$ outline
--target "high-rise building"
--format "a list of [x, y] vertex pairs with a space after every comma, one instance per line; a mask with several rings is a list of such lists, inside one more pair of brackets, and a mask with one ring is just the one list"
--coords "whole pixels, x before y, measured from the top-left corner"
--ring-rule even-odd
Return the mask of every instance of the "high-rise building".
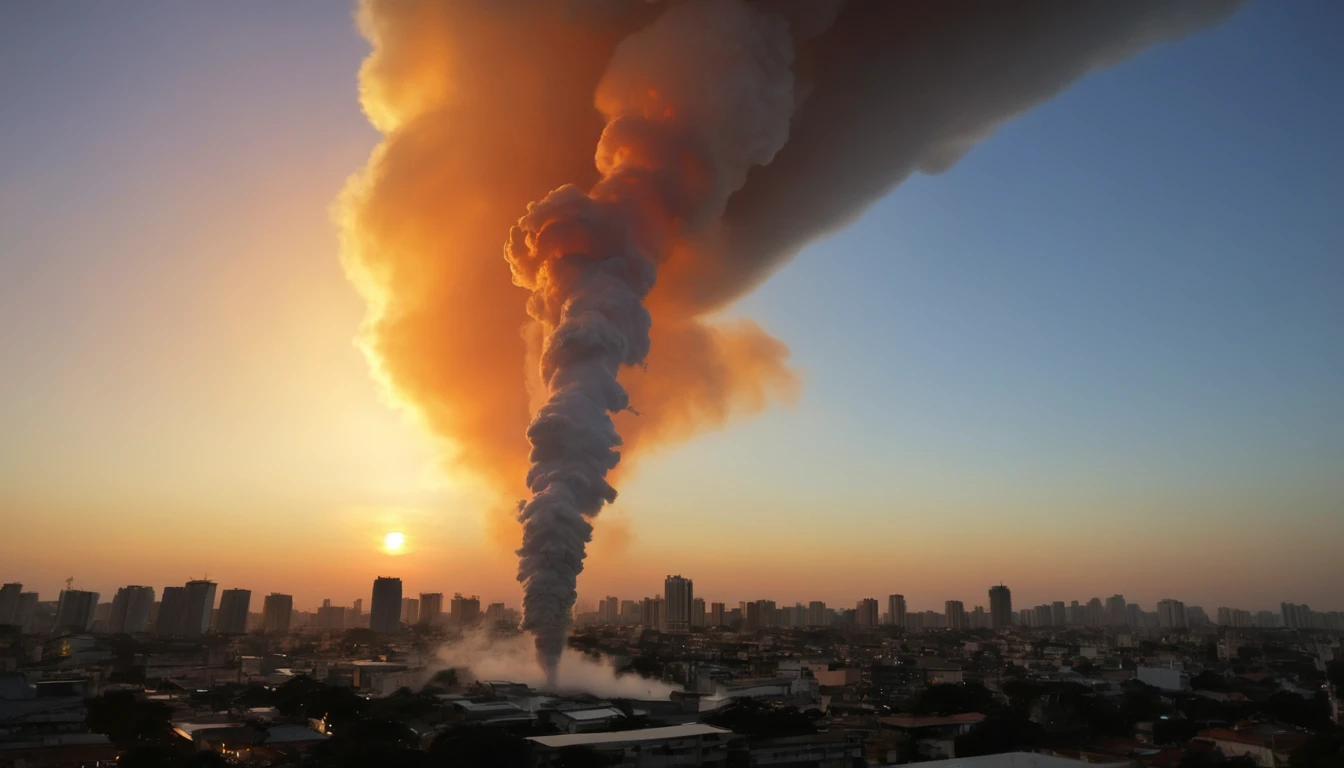
[[964, 629], [969, 628], [969, 618], [961, 601], [949, 600], [945, 602], [945, 615], [947, 627], [953, 629]]
[[39, 594], [35, 592], [22, 592], [19, 596], [18, 604], [12, 624], [19, 627], [22, 633], [32, 634], [37, 631], [35, 625]]
[[662, 631], [664, 627], [664, 602], [662, 597], [647, 597], [642, 600], [641, 623], [647, 628]]
[[326, 630], [344, 630], [347, 611], [345, 607], [332, 605], [330, 599], [324, 599], [322, 606], [318, 609], [315, 619], [315, 628]]
[[290, 595], [278, 593], [271, 593], [264, 598], [263, 607], [263, 619], [262, 628], [265, 633], [284, 635], [289, 632], [293, 610], [293, 599]]
[[665, 586], [664, 597], [666, 613], [665, 623], [668, 632], [683, 632], [688, 631], [691, 625], [691, 607], [693, 600], [693, 580], [676, 575], [668, 575], [665, 579]]
[[0, 626], [7, 625], [17, 625], [15, 618], [17, 614], [22, 587], [22, 583], [7, 583], [0, 587]]
[[879, 612], [878, 601], [873, 598], [865, 598], [858, 601], [856, 605], [855, 622], [858, 627], [875, 627], [879, 626]]
[[402, 595], [402, 583], [399, 577], [376, 577], [373, 585], [370, 615], [370, 630], [380, 634], [397, 634], [400, 630], [400, 615]]
[[1011, 627], [1013, 623], [1013, 615], [1011, 595], [1010, 589], [1000, 583], [1000, 585], [989, 588], [990, 611], [992, 628], [998, 630]]
[[60, 591], [54, 628], [56, 634], [69, 631], [87, 632], [92, 624], [98, 603], [99, 593], [70, 589]]
[[204, 579], [188, 581], [184, 587], [182, 617], [178, 634], [188, 637], [197, 637], [208, 633], [213, 618], [217, 585], [213, 582]]
[[480, 620], [480, 600], [478, 596], [465, 597], [460, 593], [455, 593], [451, 603], [451, 616], [453, 623], [460, 627], [467, 627], [476, 625]]
[[1106, 624], [1110, 626], [1125, 626], [1128, 622], [1127, 604], [1124, 597], [1117, 593], [1106, 600]]
[[1104, 626], [1106, 621], [1105, 607], [1102, 601], [1097, 596], [1088, 601], [1086, 605], [1086, 625], [1096, 627]]
[[1139, 604], [1131, 603], [1126, 605], [1126, 622], [1128, 626], [1139, 628], [1144, 626], [1143, 612]]
[[1072, 600], [1068, 608], [1067, 619], [1067, 623], [1071, 625], [1080, 626], [1086, 624], [1086, 615], [1085, 606], [1083, 606], [1076, 600]]
[[887, 611], [889, 623], [894, 626], [903, 627], [906, 625], [906, 614], [907, 612], [906, 601], [903, 595], [899, 594], [891, 594], [888, 598], [888, 607]]
[[1047, 627], [1052, 625], [1052, 611], [1049, 605], [1042, 604], [1035, 607], [1032, 611], [1032, 627]]
[[1063, 626], [1067, 624], [1066, 604], [1062, 601], [1054, 601], [1051, 606], [1051, 621], [1054, 626]]
[[112, 602], [112, 608], [108, 629], [111, 634], [137, 634], [147, 632], [155, 595], [153, 587], [133, 585], [119, 588]]
[[690, 623], [692, 627], [705, 627], [707, 619], [706, 603], [704, 599], [696, 597], [692, 599]]
[[988, 613], [983, 606], [976, 605], [972, 610], [969, 617], [970, 627], [973, 629], [985, 629], [990, 628], [991, 624]]
[[604, 621], [609, 624], [619, 624], [621, 619], [620, 612], [620, 600], [615, 596], [608, 596], [603, 600], [604, 616]]
[[721, 602], [715, 602], [710, 605], [709, 625], [713, 627], [720, 627], [724, 626], [725, 620], [725, 604]]
[[443, 593], [421, 593], [419, 599], [419, 623], [425, 625], [436, 625], [442, 623], [443, 605]]
[[621, 600], [620, 607], [620, 623], [628, 625], [633, 625], [640, 624], [642, 620], [642, 605], [640, 601], [632, 600]]
[[242, 589], [229, 589], [222, 592], [220, 596], [219, 613], [216, 622], [215, 633], [219, 635], [239, 635], [246, 634], [247, 628], [247, 620], [250, 604], [250, 590]]
[[1188, 626], [1185, 607], [1182, 601], [1171, 599], [1163, 599], [1158, 602], [1158, 626], [1162, 628], [1184, 628]]
[[346, 621], [347, 627], [358, 627], [363, 625], [363, 598], [356, 598], [347, 613]]
[[487, 608], [485, 614], [485, 619], [487, 624], [492, 627], [507, 621], [507, 610], [505, 604], [500, 601], [495, 603], [490, 603]]
[[402, 624], [411, 625], [417, 624], [419, 620], [419, 608], [420, 602], [417, 598], [402, 598], [400, 620]]
[[1198, 627], [1211, 623], [1207, 614], [1201, 606], [1193, 606], [1186, 606], [1186, 619], [1188, 627]]
[[807, 626], [814, 627], [826, 626], [826, 604], [821, 601], [811, 601], [808, 605], [806, 622]]
[[161, 636], [169, 636], [182, 634], [181, 630], [185, 607], [185, 587], [175, 586], [170, 586], [163, 589], [160, 605], [155, 623], [155, 633]]

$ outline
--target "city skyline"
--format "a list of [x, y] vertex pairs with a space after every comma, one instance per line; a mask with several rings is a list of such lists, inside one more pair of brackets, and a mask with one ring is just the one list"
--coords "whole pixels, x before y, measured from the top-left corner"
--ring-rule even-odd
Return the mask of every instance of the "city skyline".
[[[1058, 582], [1090, 598], [1121, 591], [1148, 606], [1169, 595], [1207, 606], [1271, 607], [1286, 599], [1327, 607], [1343, 578], [1344, 388], [1339, 217], [1344, 109], [1322, 98], [1344, 58], [1327, 33], [1342, 21], [1339, 5], [1317, 2], [1310, 13], [1260, 1], [1174, 44], [1158, 44], [1085, 77], [985, 136], [942, 174], [914, 174], [845, 228], [803, 248], [793, 263], [721, 313], [724, 320], [755, 320], [787, 346], [798, 387], [759, 392], [622, 460], [616, 503], [600, 514], [578, 592], [598, 597], [682, 571], [729, 600], [767, 595], [852, 603], [883, 583], [905, 590], [913, 611], [957, 598], [973, 607], [984, 584], [1005, 580], [1031, 605], [1054, 600]], [[490, 601], [518, 602], [516, 493], [501, 498], [445, 458], [472, 445], [445, 446], [380, 387], [354, 342], [366, 310], [339, 263], [332, 201], [381, 138], [357, 103], [356, 74], [370, 48], [339, 4], [297, 7], [95, 5], [71, 15], [49, 4], [0, 9], [0, 42], [19, 77], [1, 83], [0, 201], [1, 332], [0, 461], [0, 579], [25, 581], [54, 597], [68, 576], [107, 598], [129, 582], [163, 588], [201, 572], [258, 597], [281, 587], [306, 604], [363, 596], [372, 575], [397, 572], [412, 594], [451, 586]], [[490, 278], [511, 289], [501, 233], [489, 233]]]
[[[953, 602], [967, 615], [975, 608], [985, 609], [987, 618], [994, 608], [993, 590], [1007, 587], [1000, 582], [990, 584], [975, 595], [924, 595], [908, 590], [902, 593], [869, 590], [855, 593], [853, 598], [821, 599], [814, 595], [782, 599], [763, 593], [725, 596], [712, 590], [708, 598], [697, 590], [694, 600], [731, 606], [766, 599], [782, 607], [820, 602], [830, 609], [850, 608], [862, 601], [874, 599], [878, 617], [885, 617], [891, 612], [892, 598], [901, 597], [900, 608], [909, 613], [944, 613]], [[1310, 606], [1314, 612], [1336, 612], [1344, 610], [1344, 602], [1302, 600], [1287, 596], [1261, 604], [1245, 600], [1217, 601], [1198, 599], [1174, 589], [1152, 600], [1122, 592], [1078, 595], [1043, 594], [1011, 592], [1010, 616], [1016, 618], [1022, 609], [1074, 602], [1084, 604], [1091, 600], [1099, 601], [1106, 616], [1114, 619], [1117, 615], [1108, 603], [1121, 597], [1120, 611], [1136, 604], [1159, 612], [1162, 602], [1170, 600], [1203, 609], [1215, 624], [1215, 612], [1224, 609], [1252, 614], [1265, 611], [1279, 611], [1284, 604]], [[212, 584], [219, 595], [237, 591], [248, 592], [255, 597], [251, 613], [262, 613], [261, 598], [278, 595], [292, 600], [293, 611], [316, 610], [324, 606], [352, 607], [373, 597], [373, 589], [337, 595], [324, 593], [311, 599], [272, 585], [263, 589], [228, 586], [205, 578], [185, 582]], [[433, 592], [419, 591], [425, 587], [437, 588], [442, 585], [407, 585], [398, 577], [385, 577], [397, 581], [401, 590], [396, 602], [398, 614], [403, 615], [406, 600], [417, 602], [416, 611], [423, 618], [427, 597], [435, 600], [431, 615], [446, 614], [444, 594], [454, 595], [454, 602], [465, 599], [475, 600], [479, 612], [482, 605], [497, 602], [516, 608], [520, 601], [450, 589]], [[647, 597], [663, 597], [673, 580], [685, 581], [686, 610], [690, 612], [690, 578], [682, 579], [680, 575], [661, 578], [644, 590], [617, 588], [592, 597], [580, 591], [575, 612], [598, 611], [602, 603], [614, 596], [619, 600], [641, 600]], [[93, 593], [103, 598], [99, 604], [112, 604], [114, 596], [127, 589], [143, 588], [138, 585], [128, 584], [102, 589], [87, 587], [75, 581], [72, 588], [76, 591]], [[13, 579], [0, 581], [5, 586], [20, 584], [24, 593], [37, 592], [44, 602], [55, 599], [35, 585]], [[162, 586], [147, 586], [156, 592], [181, 585], [170, 584]], [[57, 596], [68, 587], [60, 586]]]

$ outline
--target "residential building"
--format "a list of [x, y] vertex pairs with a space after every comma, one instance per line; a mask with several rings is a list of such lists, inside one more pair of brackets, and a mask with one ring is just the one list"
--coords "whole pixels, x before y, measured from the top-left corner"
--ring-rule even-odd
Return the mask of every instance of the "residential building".
[[806, 622], [808, 626], [817, 627], [825, 626], [827, 624], [826, 605], [823, 601], [811, 601], [808, 606]]
[[1011, 627], [1013, 623], [1013, 615], [1011, 595], [1010, 589], [1001, 584], [989, 589], [990, 612], [992, 628], [999, 630]]
[[370, 615], [370, 629], [379, 634], [397, 634], [400, 630], [400, 614], [402, 595], [402, 583], [399, 577], [376, 577], [373, 585]]
[[891, 625], [901, 627], [906, 626], [906, 617], [907, 609], [905, 597], [900, 594], [891, 594], [888, 598], [888, 620]]
[[293, 609], [293, 599], [290, 595], [278, 593], [271, 593], [265, 597], [263, 604], [263, 619], [262, 630], [268, 634], [288, 634], [290, 628]]
[[461, 593], [456, 593], [451, 602], [451, 619], [458, 627], [466, 627], [473, 626], [480, 622], [480, 600], [478, 596], [464, 597]]
[[184, 585], [182, 615], [178, 634], [188, 637], [198, 637], [208, 633], [213, 618], [217, 585], [213, 582], [203, 579], [189, 581]]
[[250, 604], [250, 590], [242, 589], [229, 589], [221, 592], [218, 616], [215, 625], [215, 633], [219, 635], [239, 635], [246, 634], [247, 628], [247, 620]]
[[1051, 605], [1051, 623], [1055, 626], [1064, 626], [1068, 623], [1067, 619], [1066, 604], [1062, 601], [1054, 601]]
[[873, 598], [865, 598], [858, 601], [856, 605], [855, 621], [857, 626], [864, 628], [874, 628], [879, 626], [879, 619], [878, 615], [879, 611], [878, 601]]
[[443, 593], [421, 593], [418, 602], [418, 617], [417, 621], [421, 624], [430, 626], [442, 623], [443, 605]]
[[22, 583], [7, 583], [0, 587], [0, 626], [16, 624], [15, 618], [17, 614], [22, 587]]
[[1159, 627], [1164, 628], [1184, 628], [1188, 626], [1185, 607], [1182, 601], [1171, 599], [1164, 599], [1157, 602]]
[[707, 617], [706, 610], [706, 603], [703, 598], [696, 597], [692, 599], [691, 612], [691, 618], [690, 622], [692, 627], [702, 627], [706, 626]]
[[961, 601], [949, 600], [945, 602], [945, 614], [947, 626], [952, 629], [966, 629], [970, 627], [969, 618]]
[[112, 609], [108, 629], [111, 634], [138, 634], [148, 631], [150, 615], [153, 608], [155, 594], [153, 587], [133, 585], [119, 588], [112, 602]]
[[402, 599], [401, 606], [400, 620], [402, 624], [411, 625], [417, 624], [419, 620], [419, 613], [420, 599], [406, 597]]
[[54, 628], [56, 634], [72, 630], [80, 632], [88, 631], [92, 625], [100, 594], [95, 592], [67, 589], [60, 592]]
[[1106, 624], [1113, 627], [1124, 626], [1128, 624], [1128, 617], [1127, 604], [1124, 597], [1117, 593], [1106, 600]]
[[725, 620], [725, 604], [721, 602], [715, 602], [710, 605], [709, 625], [713, 627], [723, 627]]
[[664, 600], [666, 613], [665, 618], [666, 630], [670, 632], [683, 632], [688, 631], [691, 625], [691, 610], [693, 599], [693, 580], [676, 575], [670, 575], [665, 578]]
[[160, 636], [180, 635], [185, 608], [185, 587], [177, 586], [170, 586], [163, 589], [161, 600], [155, 624], [155, 632]]

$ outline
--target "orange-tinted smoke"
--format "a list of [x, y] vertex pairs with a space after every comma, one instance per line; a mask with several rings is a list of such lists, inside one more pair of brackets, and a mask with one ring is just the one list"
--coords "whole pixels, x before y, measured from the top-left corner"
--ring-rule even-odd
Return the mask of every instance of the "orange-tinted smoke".
[[[528, 378], [535, 378], [535, 358], [528, 360], [526, 293], [514, 286], [500, 246], [527, 204], [566, 182], [588, 188], [597, 178], [593, 155], [605, 121], [593, 106], [593, 93], [617, 42], [663, 9], [643, 3], [520, 3], [372, 0], [359, 9], [360, 26], [374, 47], [359, 75], [362, 108], [385, 136], [364, 169], [351, 179], [338, 207], [343, 264], [370, 308], [358, 340], [388, 394], [419, 418], [442, 443], [447, 466], [482, 482], [504, 502], [522, 498], [528, 462], [525, 432], [534, 404]], [[627, 439], [626, 455], [661, 441], [683, 439], [740, 412], [758, 411], [771, 396], [789, 394], [795, 386], [783, 345], [752, 325], [712, 328], [671, 303], [655, 309], [654, 350], [647, 368], [622, 375], [643, 417], [619, 426]], [[490, 515], [491, 532], [512, 548], [520, 538], [512, 514]]]

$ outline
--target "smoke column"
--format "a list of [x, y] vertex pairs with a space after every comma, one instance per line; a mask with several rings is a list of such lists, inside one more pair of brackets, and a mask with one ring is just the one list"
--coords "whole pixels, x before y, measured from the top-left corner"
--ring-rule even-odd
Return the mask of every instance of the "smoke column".
[[609, 415], [630, 409], [630, 400], [617, 378], [621, 366], [642, 365], [649, 351], [651, 318], [643, 303], [676, 236], [696, 232], [722, 214], [730, 193], [740, 188], [750, 167], [768, 163], [784, 143], [793, 106], [792, 39], [782, 18], [752, 9], [739, 0], [696, 0], [671, 8], [655, 23], [619, 45], [596, 96], [607, 123], [597, 146], [596, 163], [602, 177], [588, 194], [565, 185], [531, 206], [511, 232], [505, 252], [516, 284], [532, 291], [527, 310], [544, 331], [539, 367], [547, 398], [526, 432], [532, 448], [527, 483], [533, 496], [520, 510], [523, 534], [518, 577], [524, 586], [524, 627], [534, 634], [539, 659], [551, 679], [563, 650], [593, 517], [617, 496], [605, 475], [618, 464], [621, 440]]
[[[529, 494], [522, 559], [527, 618], [548, 660], [562, 638], [593, 514], [614, 495], [609, 479], [620, 449], [622, 471], [652, 446], [683, 439], [788, 398], [798, 389], [785, 344], [753, 323], [717, 321], [712, 314], [746, 294], [809, 242], [845, 225], [913, 172], [940, 173], [1008, 119], [1057, 94], [1084, 75], [1217, 22], [1235, 11], [1237, 0], [1022, 0], [903, 3], [885, 0], [650, 3], [619, 0], [363, 0], [357, 20], [373, 47], [360, 72], [360, 104], [383, 138], [338, 201], [343, 265], [369, 307], [358, 341], [384, 390], [442, 442], [445, 465], [500, 502]], [[511, 513], [486, 517], [511, 550], [523, 536]], [[499, 242], [507, 236], [513, 281], [499, 263]]]

